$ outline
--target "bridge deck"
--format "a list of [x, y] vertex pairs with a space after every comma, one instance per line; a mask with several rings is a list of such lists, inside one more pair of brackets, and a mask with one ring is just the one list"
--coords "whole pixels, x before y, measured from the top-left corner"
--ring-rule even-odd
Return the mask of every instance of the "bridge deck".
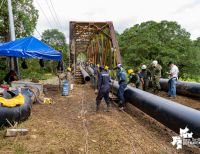
[[119, 112], [115, 106], [113, 105], [110, 112], [104, 112], [105, 104], [103, 101], [99, 113], [95, 113], [95, 95], [93, 90], [88, 83], [87, 85], [75, 85], [75, 89], [69, 97], [60, 96], [57, 86], [49, 86], [46, 96], [54, 99], [56, 104], [48, 105], [34, 105], [32, 115], [29, 120], [22, 123], [17, 127], [22, 128], [28, 128], [30, 133], [26, 136], [19, 136], [14, 139], [12, 138], [7, 138], [2, 141], [2, 134], [0, 137], [0, 153], [11, 153], [16, 151], [20, 151], [32, 153], [89, 153], [93, 154], [104, 153], [114, 153], [118, 154], [125, 153], [171, 153], [196, 153], [200, 152], [198, 149], [186, 147], [182, 150], [176, 150], [171, 144], [172, 138], [175, 134], [159, 123], [132, 106], [128, 104], [128, 111], [130, 114], [123, 112]]

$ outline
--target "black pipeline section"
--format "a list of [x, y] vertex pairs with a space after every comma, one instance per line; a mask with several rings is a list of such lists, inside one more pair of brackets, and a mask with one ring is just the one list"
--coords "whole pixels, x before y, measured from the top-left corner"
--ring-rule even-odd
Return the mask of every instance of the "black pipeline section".
[[[163, 124], [172, 130], [173, 130], [179, 134], [180, 128], [185, 129], [183, 128], [188, 127], [191, 132], [193, 132], [193, 136], [196, 137], [200, 137], [200, 111], [191, 108], [177, 103], [160, 97], [144, 91], [128, 86], [127, 85], [127, 89], [125, 91], [125, 96], [126, 102], [128, 102], [132, 104], [144, 112]], [[119, 87], [118, 83], [114, 82], [113, 86], [112, 91], [116, 94]]]
[[85, 81], [90, 81], [90, 77], [88, 73], [81, 67], [83, 66], [80, 66], [80, 69]]
[[30, 116], [31, 112], [31, 108], [32, 102], [31, 98], [30, 93], [28, 90], [24, 90], [23, 92], [22, 90], [22, 94], [24, 97], [25, 101], [24, 105], [20, 106], [12, 107], [13, 108], [5, 107], [0, 107], [0, 127], [3, 126], [5, 126], [11, 124], [15, 124], [13, 123], [23, 121], [25, 120]]
[[[176, 87], [177, 94], [185, 95], [193, 97], [200, 97], [200, 83], [190, 82], [178, 81]], [[168, 79], [160, 79], [160, 84], [162, 89], [167, 91], [168, 89]]]

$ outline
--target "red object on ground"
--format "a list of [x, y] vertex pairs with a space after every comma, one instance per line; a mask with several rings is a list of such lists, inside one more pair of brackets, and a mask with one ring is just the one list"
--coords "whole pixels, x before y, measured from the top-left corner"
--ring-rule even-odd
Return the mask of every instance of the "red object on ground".
[[9, 90], [9, 85], [5, 85], [1, 84], [0, 87], [6, 90]]

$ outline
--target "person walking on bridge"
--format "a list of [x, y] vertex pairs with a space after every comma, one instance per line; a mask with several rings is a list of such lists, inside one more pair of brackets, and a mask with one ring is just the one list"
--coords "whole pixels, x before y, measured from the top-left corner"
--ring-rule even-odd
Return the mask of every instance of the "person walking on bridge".
[[110, 84], [110, 77], [108, 71], [108, 67], [105, 67], [105, 68], [102, 66], [99, 67], [100, 74], [99, 72], [98, 85], [98, 94], [96, 98], [96, 111], [100, 110], [99, 109], [99, 107], [102, 99], [103, 97], [107, 105], [107, 107], [106, 111], [109, 111], [110, 104], [109, 100]]

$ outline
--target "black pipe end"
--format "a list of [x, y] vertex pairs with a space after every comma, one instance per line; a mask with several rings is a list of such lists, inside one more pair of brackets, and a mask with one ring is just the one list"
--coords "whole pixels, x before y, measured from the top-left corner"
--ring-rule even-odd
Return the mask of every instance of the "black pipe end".
[[85, 79], [85, 81], [90, 81], [90, 77], [88, 76], [86, 76]]

